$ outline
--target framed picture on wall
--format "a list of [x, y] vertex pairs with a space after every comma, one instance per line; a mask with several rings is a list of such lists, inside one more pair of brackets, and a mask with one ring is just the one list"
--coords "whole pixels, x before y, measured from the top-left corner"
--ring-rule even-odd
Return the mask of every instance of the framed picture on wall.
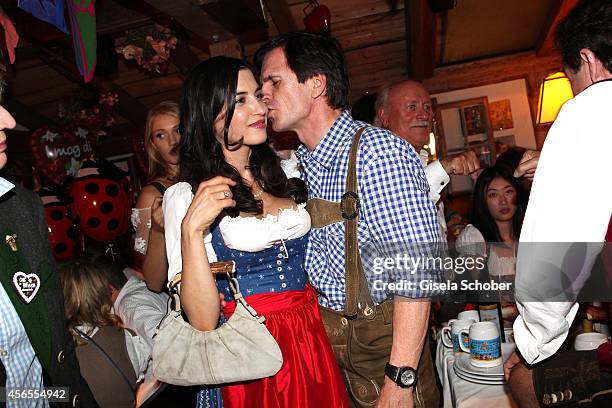
[[[524, 77], [514, 80], [499, 82], [463, 89], [456, 89], [433, 94], [432, 98], [436, 98], [439, 106], [443, 105], [486, 97], [488, 101], [485, 105], [489, 112], [490, 129], [495, 139], [509, 135], [514, 135], [517, 146], [533, 149], [537, 147], [527, 82]], [[444, 124], [444, 128], [454, 126], [453, 121]], [[448, 113], [446, 116], [454, 120]], [[456, 118], [461, 117], [457, 113]]]
[[463, 106], [461, 109], [461, 115], [463, 131], [463, 135], [467, 142], [469, 144], [481, 142], [487, 139], [490, 132], [489, 121], [488, 122], [487, 112], [484, 103], [476, 103], [472, 105]]
[[499, 130], [510, 129], [514, 127], [510, 99], [504, 99], [498, 101], [490, 102], [489, 105], [491, 125], [494, 131]]
[[[435, 110], [436, 120], [438, 124], [437, 129], [441, 140], [439, 157], [443, 157], [471, 150], [475, 151], [484, 166], [493, 164], [496, 149], [489, 118], [488, 99], [484, 97], [473, 98], [437, 105]], [[451, 195], [470, 194], [473, 188], [472, 178], [468, 176], [452, 176], [447, 192]]]

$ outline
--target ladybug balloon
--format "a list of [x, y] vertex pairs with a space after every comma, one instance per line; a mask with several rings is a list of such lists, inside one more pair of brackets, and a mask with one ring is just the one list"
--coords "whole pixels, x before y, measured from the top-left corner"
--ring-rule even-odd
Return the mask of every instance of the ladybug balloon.
[[70, 211], [66, 202], [60, 200], [56, 194], [48, 190], [42, 190], [38, 192], [41, 197], [44, 207], [45, 216], [49, 233], [49, 241], [52, 251], [54, 257], [57, 262], [64, 262], [71, 259], [77, 246], [79, 235], [78, 230], [70, 215]]
[[110, 242], [126, 232], [129, 224], [132, 202], [132, 191], [129, 181], [124, 172], [108, 162], [102, 161], [97, 162], [86, 161], [82, 167], [77, 178], [70, 185], [69, 192], [73, 202], [72, 206], [73, 212], [77, 218], [81, 232], [86, 236], [94, 240], [102, 242]]

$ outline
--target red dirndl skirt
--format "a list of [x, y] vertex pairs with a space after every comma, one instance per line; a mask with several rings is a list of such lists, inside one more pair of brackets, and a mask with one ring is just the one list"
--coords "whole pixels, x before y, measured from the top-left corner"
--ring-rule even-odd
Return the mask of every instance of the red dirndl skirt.
[[[223, 403], [225, 408], [244, 407], [306, 407], [329, 408], [349, 407], [347, 392], [319, 313], [315, 290], [308, 284], [304, 291], [289, 291], [275, 294], [269, 293], [248, 296], [247, 301], [258, 313], [266, 318], [266, 327], [279, 344], [283, 357], [283, 364], [279, 372], [274, 376], [262, 379], [222, 386]], [[223, 312], [228, 319], [235, 309], [235, 302], [228, 302]]]

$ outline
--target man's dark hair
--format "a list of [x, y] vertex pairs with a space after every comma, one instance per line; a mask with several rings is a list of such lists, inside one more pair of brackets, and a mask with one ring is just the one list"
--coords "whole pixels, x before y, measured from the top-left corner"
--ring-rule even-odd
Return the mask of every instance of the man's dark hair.
[[340, 44], [334, 37], [303, 32], [290, 32], [271, 39], [258, 49], [254, 57], [255, 65], [261, 70], [263, 59], [269, 52], [277, 48], [283, 49], [289, 67], [296, 75], [299, 83], [303, 83], [308, 79], [320, 74], [326, 75], [326, 94], [329, 107], [336, 109], [344, 109], [348, 108], [349, 91], [350, 87], [346, 62]]
[[603, 64], [607, 71], [612, 72], [612, 0], [581, 0], [578, 4], [559, 24], [556, 30], [556, 42], [562, 57], [565, 66], [575, 72], [581, 67], [580, 50], [584, 48], [590, 49]]

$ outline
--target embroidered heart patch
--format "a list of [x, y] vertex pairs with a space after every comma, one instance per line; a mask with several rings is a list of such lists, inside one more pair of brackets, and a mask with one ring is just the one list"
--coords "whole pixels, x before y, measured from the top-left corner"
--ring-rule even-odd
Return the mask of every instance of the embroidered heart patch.
[[26, 274], [21, 271], [17, 271], [13, 276], [13, 284], [17, 292], [26, 303], [30, 303], [36, 295], [40, 287], [40, 278], [35, 273]]

